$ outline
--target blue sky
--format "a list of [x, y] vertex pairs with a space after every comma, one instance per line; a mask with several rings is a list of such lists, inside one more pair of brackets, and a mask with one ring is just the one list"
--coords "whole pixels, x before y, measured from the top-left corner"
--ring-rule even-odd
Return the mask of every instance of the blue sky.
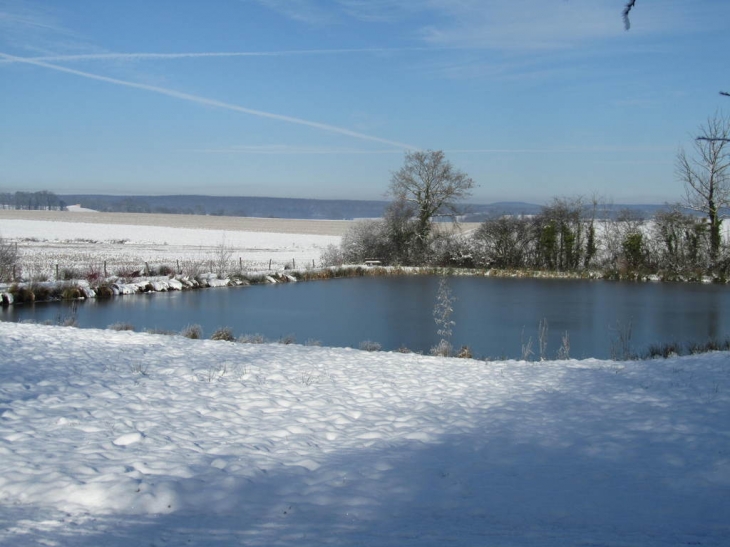
[[482, 203], [506, 200], [542, 202], [558, 196], [599, 195], [619, 203], [677, 201], [683, 192], [673, 168], [678, 147], [690, 145], [695, 128], [720, 108], [730, 112], [730, 100], [717, 92], [730, 89], [730, 3], [725, 0], [637, 0], [627, 33], [620, 18], [624, 0], [110, 0], [42, 1], [0, 0], [0, 191], [45, 189], [58, 193], [242, 195], [350, 199], [383, 199], [392, 172], [400, 167], [407, 149], [438, 149], [477, 182], [472, 201]]

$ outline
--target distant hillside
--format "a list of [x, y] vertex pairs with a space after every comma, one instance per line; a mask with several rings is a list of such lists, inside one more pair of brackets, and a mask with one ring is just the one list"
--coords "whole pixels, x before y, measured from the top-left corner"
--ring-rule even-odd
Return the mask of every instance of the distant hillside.
[[[65, 203], [104, 212], [122, 212], [211, 215], [218, 216], [240, 216], [266, 218], [341, 220], [382, 217], [388, 201], [334, 200], [225, 196], [182, 195], [158, 196], [129, 196], [66, 194], [58, 197]], [[460, 219], [469, 222], [478, 222], [495, 215], [534, 215], [540, 213], [541, 205], [522, 202], [498, 202], [489, 204], [472, 204], [465, 206], [466, 213]], [[639, 205], [613, 205], [607, 210], [600, 212], [599, 216], [610, 216], [621, 209], [631, 209], [647, 219], [664, 206], [660, 205], [643, 204]]]
[[[470, 205], [466, 206], [467, 213], [460, 218], [465, 222], [481, 222], [496, 215], [536, 215], [541, 212], [542, 206], [523, 202], [497, 202], [492, 204], [482, 205]], [[597, 207], [596, 214], [597, 218], [614, 218], [620, 211], [631, 210], [641, 218], [651, 218], [658, 210], [667, 209], [668, 205], [646, 204], [612, 204]], [[592, 215], [591, 207], [586, 205], [585, 210], [586, 215]]]
[[220, 216], [238, 216], [271, 218], [346, 220], [361, 218], [374, 218], [381, 217], [387, 205], [387, 201], [324, 200], [254, 197], [186, 195], [154, 196], [134, 196], [80, 195], [62, 195], [63, 200], [68, 204], [79, 204], [83, 207], [105, 212], [124, 212], [213, 215]]

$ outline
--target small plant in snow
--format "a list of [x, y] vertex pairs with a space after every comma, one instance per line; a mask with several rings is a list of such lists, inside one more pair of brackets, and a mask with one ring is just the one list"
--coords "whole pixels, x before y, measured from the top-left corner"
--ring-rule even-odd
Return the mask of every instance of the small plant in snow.
[[214, 248], [213, 256], [211, 260], [211, 271], [220, 279], [225, 278], [230, 268], [231, 261], [233, 252], [232, 248], [226, 245], [225, 239], [224, 237], [215, 249]]
[[204, 260], [188, 259], [180, 261], [180, 273], [185, 276], [191, 279], [198, 279], [202, 273], [203, 275], [205, 268]]
[[266, 340], [264, 336], [260, 334], [246, 334], [241, 336], [236, 340], [240, 343], [257, 344], [262, 344], [266, 342]]
[[538, 329], [538, 338], [540, 357], [540, 361], [545, 361], [547, 357], [548, 326], [548, 323], [546, 317], [539, 322]]
[[295, 344], [296, 342], [296, 338], [293, 334], [289, 334], [284, 336], [280, 338], [278, 342], [283, 345], [288, 345]]
[[529, 361], [534, 352], [533, 352], [532, 348], [533, 342], [532, 337], [529, 337], [527, 341], [524, 341], [524, 326], [521, 335], [521, 355], [523, 361]]
[[452, 334], [452, 330], [455, 323], [451, 318], [455, 297], [453, 297], [446, 277], [441, 277], [437, 294], [436, 303], [433, 312], [435, 322], [437, 326], [437, 333], [441, 338], [439, 344], [431, 350], [432, 355], [447, 356], [451, 354], [451, 345], [450, 341]]
[[107, 327], [109, 330], [120, 331], [135, 331], [135, 326], [129, 323], [120, 322], [115, 323], [111, 324]]
[[238, 381], [243, 381], [249, 373], [248, 367], [245, 365], [236, 364], [231, 367], [231, 372], [234, 378]]
[[473, 355], [471, 350], [469, 346], [465, 345], [461, 347], [457, 353], [456, 357], [458, 358], [467, 359], [472, 359]]
[[309, 386], [317, 381], [317, 376], [313, 370], [310, 370], [306, 372], [302, 372], [301, 377], [301, 381], [302, 385]]
[[570, 341], [568, 331], [565, 331], [561, 338], [561, 346], [558, 351], [557, 356], [558, 359], [566, 360], [570, 359]]
[[631, 360], [636, 357], [633, 351], [631, 342], [633, 333], [632, 319], [627, 324], [623, 324], [619, 321], [616, 322], [616, 326], [611, 329], [614, 334], [613, 338], [611, 341], [611, 359], [620, 361], [621, 360]]
[[363, 351], [374, 352], [380, 351], [383, 347], [377, 342], [366, 340], [359, 344], [359, 349]]
[[646, 353], [645, 357], [650, 359], [659, 358], [667, 358], [680, 355], [682, 351], [681, 345], [676, 342], [671, 342], [667, 343], [655, 343], [650, 345]]
[[148, 376], [148, 370], [149, 366], [141, 363], [135, 363], [129, 365], [130, 373], [137, 374], [141, 376]]
[[195, 324], [193, 325], [189, 325], [182, 330], [181, 334], [185, 337], [191, 339], [202, 339], [202, 329], [199, 325]]
[[453, 348], [450, 342], [444, 339], [442, 339], [437, 345], [431, 348], [430, 353], [432, 356], [449, 357], [452, 353]]
[[235, 341], [235, 338], [230, 327], [223, 327], [215, 331], [211, 336], [211, 340], [222, 341], [228, 341], [232, 342]]

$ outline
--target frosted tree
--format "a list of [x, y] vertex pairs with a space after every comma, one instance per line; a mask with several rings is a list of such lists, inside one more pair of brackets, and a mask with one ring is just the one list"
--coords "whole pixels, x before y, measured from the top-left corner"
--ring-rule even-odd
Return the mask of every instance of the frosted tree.
[[452, 334], [452, 330], [455, 323], [451, 318], [453, 311], [453, 305], [455, 301], [455, 297], [453, 296], [446, 277], [441, 277], [437, 293], [436, 304], [433, 311], [434, 319], [437, 326], [437, 334], [441, 339], [438, 345], [432, 349], [432, 355], [449, 356], [452, 352], [451, 338]]
[[465, 173], [455, 168], [445, 157], [443, 151], [415, 151], [406, 153], [403, 167], [392, 175], [389, 192], [395, 199], [413, 207], [415, 216], [415, 238], [420, 247], [421, 253], [425, 249], [431, 232], [433, 216], [447, 216], [454, 219], [462, 212], [458, 202], [469, 197], [475, 182]]

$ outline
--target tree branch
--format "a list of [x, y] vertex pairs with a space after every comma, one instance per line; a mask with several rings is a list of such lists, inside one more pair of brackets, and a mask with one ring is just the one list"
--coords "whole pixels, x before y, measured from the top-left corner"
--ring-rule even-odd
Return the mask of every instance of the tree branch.
[[628, 32], [631, 26], [629, 18], [629, 14], [635, 5], [636, 0], [630, 0], [626, 5], [624, 9], [622, 14], [625, 28]]

